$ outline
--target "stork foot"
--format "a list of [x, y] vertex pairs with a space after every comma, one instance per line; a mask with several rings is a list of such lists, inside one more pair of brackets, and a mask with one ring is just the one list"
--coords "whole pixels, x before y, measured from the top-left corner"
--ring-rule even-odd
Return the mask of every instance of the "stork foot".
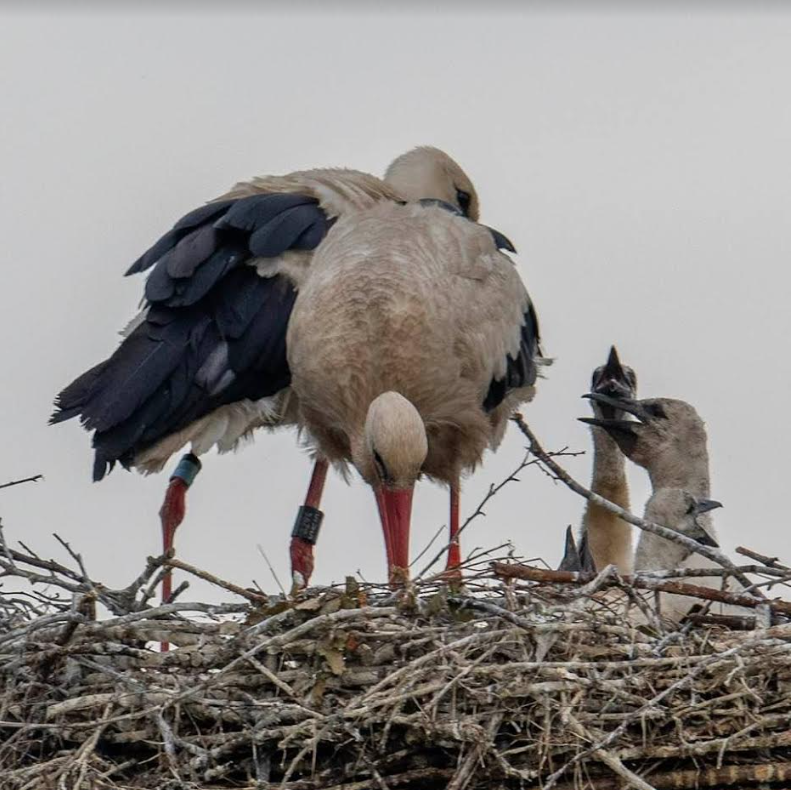
[[292, 594], [307, 587], [314, 569], [314, 546], [317, 540], [324, 514], [319, 508], [328, 470], [328, 460], [318, 457], [315, 462], [305, 502], [299, 509], [292, 531], [292, 537], [290, 547], [290, 555], [292, 575]]
[[316, 507], [309, 505], [304, 505], [300, 507], [293, 529], [290, 550], [290, 554], [292, 574], [292, 591], [294, 592], [307, 586], [314, 570], [314, 546], [317, 540], [324, 514]]
[[290, 556], [292, 576], [292, 595], [308, 586], [314, 568], [314, 561], [313, 544], [302, 538], [296, 537], [292, 537], [290, 547]]

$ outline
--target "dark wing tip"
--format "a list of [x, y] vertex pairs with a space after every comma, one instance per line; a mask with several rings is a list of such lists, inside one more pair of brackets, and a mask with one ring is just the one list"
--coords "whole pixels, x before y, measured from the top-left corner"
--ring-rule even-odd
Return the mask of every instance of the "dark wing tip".
[[114, 461], [107, 459], [103, 453], [98, 449], [95, 454], [92, 474], [93, 482], [99, 482], [114, 468]]
[[500, 232], [490, 227], [485, 226], [490, 232], [498, 250], [503, 249], [515, 254], [518, 252], [510, 239]]

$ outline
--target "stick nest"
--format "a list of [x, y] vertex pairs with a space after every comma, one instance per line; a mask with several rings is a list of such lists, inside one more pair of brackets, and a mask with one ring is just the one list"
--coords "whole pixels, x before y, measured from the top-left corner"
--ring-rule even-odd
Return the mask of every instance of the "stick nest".
[[[691, 623], [679, 630], [666, 628], [651, 612], [652, 594], [624, 583], [605, 589], [601, 577], [583, 585], [531, 582], [495, 575], [486, 557], [468, 567], [461, 590], [438, 581], [417, 582], [397, 592], [349, 579], [345, 586], [310, 590], [295, 597], [269, 597], [251, 590], [242, 604], [172, 603], [160, 607], [148, 604], [158, 560], [129, 589], [113, 592], [34, 555], [31, 573], [60, 579], [71, 599], [5, 597], [0, 608], [0, 764], [3, 790], [66, 788], [286, 788], [290, 790], [362, 790], [370, 788], [542, 788], [693, 787], [784, 783], [791, 779], [791, 625], [778, 616], [746, 632]], [[22, 568], [22, 555], [5, 550], [6, 566]], [[97, 621], [93, 610], [97, 601], [112, 613]], [[171, 642], [171, 652], [159, 652], [159, 640]]]

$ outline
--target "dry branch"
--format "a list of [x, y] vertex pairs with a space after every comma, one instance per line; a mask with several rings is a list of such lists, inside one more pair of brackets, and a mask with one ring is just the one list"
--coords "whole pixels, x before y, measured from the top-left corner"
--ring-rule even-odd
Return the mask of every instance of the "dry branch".
[[[621, 576], [613, 575], [603, 581], [601, 586], [620, 586], [627, 585], [634, 588], [675, 594], [710, 601], [751, 608], [765, 605], [775, 612], [791, 616], [791, 602], [776, 600], [757, 599], [751, 595], [731, 592], [678, 582], [656, 580], [646, 575]], [[491, 566], [496, 575], [505, 578], [515, 578], [529, 581], [551, 583], [563, 583], [579, 585], [587, 584], [597, 578], [596, 574], [543, 569], [522, 565], [494, 562]]]
[[29, 477], [11, 481], [0, 485], [0, 490], [16, 486], [22, 484], [30, 482], [37, 482], [44, 479], [42, 474], [37, 474]]

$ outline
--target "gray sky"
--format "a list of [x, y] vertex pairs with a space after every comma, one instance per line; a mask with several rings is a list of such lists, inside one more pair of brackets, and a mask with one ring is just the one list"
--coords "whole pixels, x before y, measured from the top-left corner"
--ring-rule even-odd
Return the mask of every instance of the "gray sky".
[[[589, 448], [588, 430], [574, 419], [589, 412], [581, 396], [612, 342], [638, 373], [642, 395], [688, 399], [708, 422], [714, 496], [726, 505], [714, 517], [726, 550], [740, 543], [788, 558], [790, 545], [787, 514], [791, 312], [788, 308], [791, 252], [791, 15], [773, 9], [740, 14], [731, 6], [693, 15], [680, 9], [632, 14], [615, 5], [595, 13], [571, 4], [562, 12], [515, 10], [361, 13], [310, 5], [297, 15], [284, 10], [171, 13], [157, 11], [36, 13], [0, 10], [0, 220], [4, 247], [0, 299], [4, 361], [0, 481], [43, 472], [47, 482], [0, 492], [0, 510], [9, 540], [22, 539], [46, 554], [59, 552], [51, 534], [55, 530], [82, 551], [95, 576], [123, 585], [161, 545], [157, 513], [168, 476], [143, 477], [120, 470], [92, 485], [89, 438], [76, 423], [46, 427], [53, 397], [72, 378], [110, 353], [141, 295], [142, 278], [123, 279], [123, 270], [178, 217], [244, 177], [318, 166], [344, 165], [381, 174], [392, 157], [417, 144], [436, 144], [456, 157], [478, 185], [485, 221], [506, 233], [519, 247], [518, 265], [540, 313], [547, 350], [558, 359], [525, 415], [549, 447]], [[209, 456], [189, 496], [187, 519], [176, 538], [180, 557], [243, 584], [254, 578], [271, 590], [274, 582], [254, 547], [260, 542], [285, 582], [289, 531], [307, 485], [310, 465], [291, 433], [266, 434], [234, 456]], [[535, 470], [500, 494], [466, 536], [464, 549], [512, 539], [521, 553], [558, 561], [565, 525], [579, 522], [583, 501]], [[368, 579], [384, 576], [384, 551], [372, 494], [358, 479], [349, 488], [335, 475], [328, 480], [315, 582], [329, 582], [360, 569]], [[502, 446], [464, 486], [464, 511], [521, 459], [522, 438], [512, 429]], [[413, 547], [418, 549], [446, 519], [447, 492], [424, 483], [415, 499]], [[641, 513], [648, 489], [643, 471], [631, 469], [634, 511]], [[567, 462], [571, 472], [587, 482], [590, 456]]]

